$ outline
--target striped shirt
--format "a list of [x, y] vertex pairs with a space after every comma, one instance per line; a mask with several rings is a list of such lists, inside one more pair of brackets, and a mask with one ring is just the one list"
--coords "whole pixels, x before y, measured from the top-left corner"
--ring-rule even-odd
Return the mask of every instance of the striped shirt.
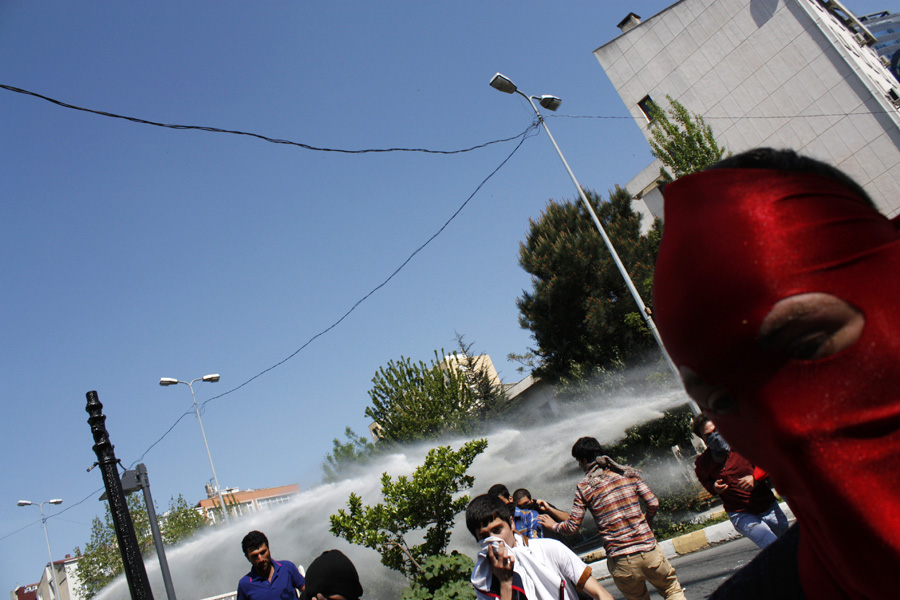
[[660, 503], [647, 485], [638, 475], [622, 475], [598, 465], [594, 466], [578, 484], [569, 519], [556, 525], [555, 530], [569, 535], [578, 531], [586, 511], [590, 511], [596, 523], [608, 556], [614, 556], [652, 550], [656, 544], [656, 540], [640, 507], [640, 500], [644, 501], [647, 511], [647, 517], [652, 518], [658, 509]]

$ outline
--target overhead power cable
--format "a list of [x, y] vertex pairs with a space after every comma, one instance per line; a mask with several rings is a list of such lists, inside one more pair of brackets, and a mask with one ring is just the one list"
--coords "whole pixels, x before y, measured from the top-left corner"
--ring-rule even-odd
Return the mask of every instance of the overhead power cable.
[[[210, 402], [237, 391], [263, 375], [285, 363], [298, 354], [316, 340], [336, 327], [343, 321], [361, 304], [388, 283], [420, 252], [442, 233], [481, 189], [512, 157], [529, 137], [537, 131], [539, 123], [535, 120], [521, 133], [511, 138], [491, 142], [467, 149], [454, 151], [443, 151], [400, 149], [370, 150], [354, 151], [321, 149], [293, 142], [274, 140], [256, 134], [192, 126], [165, 125], [144, 120], [110, 114], [74, 106], [24, 90], [0, 84], [0, 88], [35, 96], [65, 107], [141, 123], [177, 129], [194, 129], [247, 135], [276, 143], [284, 143], [296, 145], [310, 149], [351, 153], [360, 152], [415, 151], [449, 154], [465, 152], [500, 142], [519, 140], [514, 149], [478, 185], [475, 189], [437, 231], [416, 249], [385, 279], [352, 305], [342, 316], [329, 326], [310, 338], [294, 352], [235, 387], [223, 393], [208, 399], [199, 406], [201, 410]], [[131, 464], [129, 469], [142, 460], [157, 445], [164, 440], [180, 421], [190, 414], [194, 414], [194, 410], [187, 410], [174, 423], [135, 460]], [[81, 504], [103, 490], [99, 488], [80, 500], [68, 506], [54, 515], [48, 515], [47, 519], [56, 517]], [[40, 522], [35, 521], [0, 537], [0, 542]]]
[[[519, 138], [522, 134], [508, 138], [490, 141], [466, 148], [453, 150], [439, 150], [420, 148], [395, 148], [344, 149], [321, 147], [285, 139], [273, 138], [257, 133], [206, 126], [175, 124], [170, 124], [78, 106], [35, 92], [0, 83], [0, 89], [41, 99], [61, 107], [107, 117], [125, 120], [136, 123], [178, 130], [191, 130], [247, 136], [259, 139], [270, 143], [294, 146], [314, 151], [353, 154], [398, 152], [412, 152], [449, 155], [469, 152], [495, 144], [511, 141]], [[704, 116], [704, 120], [728, 119], [732, 120], [749, 119], [780, 119], [834, 117], [883, 114], [888, 111], [861, 111], [850, 113], [837, 113], [802, 115], [745, 116]], [[631, 120], [632, 116], [576, 115], [552, 114], [546, 116], [553, 118]]]
[[[74, 503], [68, 505], [57, 513], [46, 515], [46, 519], [55, 518], [73, 508], [83, 503], [100, 492], [105, 488], [98, 488], [80, 500]], [[40, 519], [28, 524], [20, 528], [10, 532], [0, 537], [0, 542], [34, 525], [41, 523]]]
[[[242, 388], [263, 375], [284, 364], [305, 349], [314, 341], [332, 330], [347, 318], [356, 308], [391, 281], [412, 259], [443, 232], [482, 188], [513, 156], [532, 133], [538, 130], [539, 122], [535, 119], [527, 129], [516, 137], [521, 138], [513, 150], [500, 162], [498, 166], [479, 183], [474, 190], [438, 230], [416, 249], [386, 278], [353, 304], [350, 308], [333, 323], [310, 338], [292, 353], [276, 363], [258, 373], [232, 389], [210, 398], [200, 404], [201, 411], [208, 403], [228, 395]], [[142, 460], [150, 450], [162, 441], [186, 415], [190, 414], [194, 411], [187, 411], [179, 417], [171, 427], [142, 453], [132, 464], [133, 465]]]
[[[746, 119], [790, 119], [809, 118], [838, 117], [887, 114], [890, 111], [856, 111], [848, 113], [833, 113], [811, 114], [789, 115], [753, 115], [731, 116], [713, 116], [699, 115], [705, 120], [724, 120], [726, 119], [734, 121]], [[563, 114], [547, 114], [545, 118], [593, 119], [618, 120], [633, 120], [632, 116], [577, 115]]]
[[125, 120], [136, 123], [179, 130], [193, 130], [217, 133], [222, 133], [252, 137], [271, 143], [289, 145], [315, 151], [354, 154], [400, 152], [412, 152], [447, 155], [470, 152], [494, 144], [516, 140], [525, 133], [524, 132], [512, 137], [490, 141], [466, 148], [454, 150], [439, 150], [419, 148], [380, 148], [358, 149], [343, 149], [320, 147], [290, 140], [273, 138], [256, 133], [204, 126], [162, 123], [134, 117], [92, 109], [71, 104], [31, 91], [0, 83], [0, 88], [13, 92], [38, 98], [62, 107], [107, 117]]

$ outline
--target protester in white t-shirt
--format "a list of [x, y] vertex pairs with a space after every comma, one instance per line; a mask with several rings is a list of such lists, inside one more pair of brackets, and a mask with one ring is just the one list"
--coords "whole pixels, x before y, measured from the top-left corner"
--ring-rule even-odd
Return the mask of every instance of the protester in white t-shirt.
[[578, 600], [580, 591], [597, 600], [613, 600], [611, 596], [591, 574], [591, 568], [561, 542], [553, 539], [527, 539], [513, 531], [511, 508], [495, 496], [481, 495], [472, 500], [466, 509], [466, 524], [471, 533], [482, 545], [476, 561], [471, 580], [479, 600], [511, 600], [524, 597], [530, 600]]

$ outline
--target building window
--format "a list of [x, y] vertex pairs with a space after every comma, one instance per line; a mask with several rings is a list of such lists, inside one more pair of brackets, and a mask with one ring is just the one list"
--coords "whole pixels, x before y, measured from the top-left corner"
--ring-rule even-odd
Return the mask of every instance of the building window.
[[653, 120], [651, 113], [651, 107], [656, 107], [658, 110], [658, 106], [649, 95], [647, 95], [637, 103], [648, 122], [652, 122]]

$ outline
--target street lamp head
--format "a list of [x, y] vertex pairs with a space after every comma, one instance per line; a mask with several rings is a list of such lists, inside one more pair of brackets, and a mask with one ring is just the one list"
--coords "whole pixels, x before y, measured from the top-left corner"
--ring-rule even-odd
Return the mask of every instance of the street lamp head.
[[490, 86], [502, 92], [511, 94], [517, 92], [517, 86], [509, 79], [500, 73], [496, 73], [490, 81]]
[[202, 381], [207, 382], [217, 382], [221, 379], [219, 374], [210, 374], [202, 377]]
[[173, 378], [161, 378], [160, 381], [160, 385], [163, 386], [167, 386], [174, 385], [178, 383], [178, 380]]
[[540, 105], [544, 108], [551, 111], [556, 111], [561, 104], [561, 99], [555, 96], [549, 95], [541, 95], [538, 99]]
[[32, 505], [32, 502], [25, 500], [20, 500], [17, 502], [17, 506], [27, 506]]
[[63, 503], [63, 500], [61, 499], [51, 499], [50, 501], [49, 499], [49, 503], [54, 505], [58, 505]]

